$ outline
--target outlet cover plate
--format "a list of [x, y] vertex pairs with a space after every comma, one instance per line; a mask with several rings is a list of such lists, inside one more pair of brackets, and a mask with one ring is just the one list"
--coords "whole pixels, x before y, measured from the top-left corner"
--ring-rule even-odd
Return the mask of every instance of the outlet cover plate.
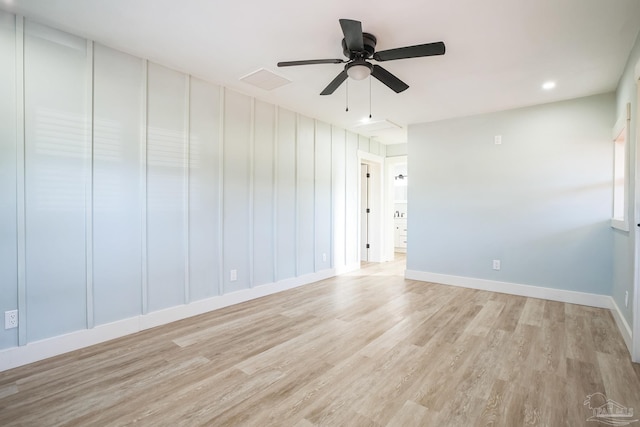
[[18, 326], [18, 310], [11, 310], [9, 311], [5, 311], [5, 329], [10, 329], [17, 328]]

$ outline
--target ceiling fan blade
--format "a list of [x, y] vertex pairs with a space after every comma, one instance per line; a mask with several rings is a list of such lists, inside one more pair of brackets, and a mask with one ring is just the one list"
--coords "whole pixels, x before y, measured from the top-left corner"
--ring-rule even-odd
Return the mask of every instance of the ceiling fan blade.
[[347, 62], [341, 59], [319, 59], [315, 60], [308, 60], [290, 61], [278, 62], [277, 67], [295, 66], [301, 65], [324, 64], [338, 64]]
[[431, 43], [405, 47], [392, 49], [376, 52], [373, 57], [376, 61], [385, 61], [409, 58], [422, 57], [438, 55], [443, 55], [446, 51], [444, 42], [434, 42], [436, 43]]
[[378, 65], [373, 65], [372, 76], [380, 81], [391, 89], [397, 93], [399, 93], [409, 88], [409, 86], [391, 73], [382, 67]]
[[341, 72], [341, 73], [337, 75], [334, 79], [320, 94], [321, 95], [329, 95], [333, 93], [347, 78], [348, 76], [346, 69]]
[[364, 46], [363, 35], [361, 22], [353, 20], [347, 19], [340, 19], [339, 21], [344, 35], [347, 48], [351, 51], [364, 51]]

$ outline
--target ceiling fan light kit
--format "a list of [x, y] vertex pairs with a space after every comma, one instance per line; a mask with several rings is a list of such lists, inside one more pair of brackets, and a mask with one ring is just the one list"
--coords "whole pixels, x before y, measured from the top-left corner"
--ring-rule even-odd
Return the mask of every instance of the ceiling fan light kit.
[[355, 80], [362, 80], [370, 76], [372, 76], [397, 93], [406, 90], [409, 86], [384, 68], [376, 64], [372, 64], [367, 60], [373, 60], [379, 62], [402, 59], [442, 55], [446, 52], [444, 42], [438, 42], [392, 49], [376, 52], [375, 48], [377, 41], [376, 37], [369, 33], [363, 33], [361, 21], [346, 19], [339, 19], [340, 24], [344, 37], [342, 41], [343, 53], [349, 60], [337, 59], [322, 59], [279, 62], [278, 67], [319, 64], [346, 64], [342, 72], [337, 75], [321, 93], [321, 95], [330, 95], [349, 77]]
[[363, 80], [370, 76], [372, 72], [373, 66], [365, 61], [348, 63], [346, 66], [347, 76], [355, 80]]

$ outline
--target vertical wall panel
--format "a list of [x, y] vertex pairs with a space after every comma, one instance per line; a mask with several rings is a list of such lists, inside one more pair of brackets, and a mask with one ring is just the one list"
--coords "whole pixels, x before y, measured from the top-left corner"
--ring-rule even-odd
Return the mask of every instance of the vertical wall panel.
[[331, 181], [332, 177], [331, 160], [331, 127], [327, 124], [322, 122], [316, 121], [315, 146], [315, 271], [331, 268], [331, 246], [332, 224]]
[[273, 171], [275, 110], [275, 106], [262, 102], [256, 101], [255, 108], [254, 188], [254, 213], [253, 217], [254, 225], [254, 243], [253, 247], [254, 253], [254, 285], [258, 285], [273, 282], [274, 278], [273, 247], [274, 249], [273, 220], [274, 170]]
[[[226, 293], [250, 287], [249, 272], [249, 216], [250, 164], [251, 110], [251, 98], [232, 91], [225, 91], [224, 137], [224, 205], [223, 213], [224, 223], [224, 242], [223, 265], [224, 289]], [[237, 281], [230, 282], [230, 270], [237, 270]]]
[[381, 145], [379, 142], [372, 139], [370, 139], [369, 146], [369, 151], [371, 154], [380, 155], [381, 155], [381, 151], [380, 147]]
[[277, 166], [276, 176], [277, 180], [277, 234], [276, 238], [277, 244], [277, 280], [294, 277], [296, 273], [296, 155], [296, 117], [294, 113], [280, 108], [278, 114]]
[[192, 301], [219, 294], [219, 233], [218, 229], [219, 175], [220, 87], [192, 78], [190, 89], [190, 135], [189, 184], [190, 188], [189, 207], [189, 227], [190, 295]]
[[314, 220], [314, 121], [304, 116], [298, 116], [297, 139], [297, 186], [297, 237], [298, 275], [311, 273], [315, 270], [314, 251], [314, 233], [315, 229]]
[[[16, 191], [17, 181], [17, 173], [16, 156], [17, 152], [16, 103], [16, 41], [15, 34], [16, 28], [14, 16], [0, 11], [0, 95], [0, 152], [0, 296], [0, 313], [9, 310], [18, 309], [17, 256], [17, 195]], [[6, 330], [2, 327], [0, 331], [0, 349], [18, 345], [17, 334], [17, 329]]]
[[370, 142], [369, 138], [367, 138], [361, 135], [358, 135], [358, 149], [366, 152], [370, 152]]
[[25, 64], [25, 120], [26, 252], [27, 278], [26, 288], [27, 308], [27, 340], [32, 341], [86, 328], [85, 191], [89, 147], [87, 99], [88, 95], [86, 44], [85, 40], [29, 22], [25, 26], [24, 60]]
[[141, 313], [141, 204], [141, 194], [139, 186], [141, 129], [142, 123], [143, 63], [141, 59], [95, 44], [94, 49], [94, 119], [93, 182], [94, 300], [95, 324], [107, 323]]
[[333, 214], [333, 260], [335, 269], [346, 266], [346, 255], [345, 251], [346, 237], [346, 174], [345, 151], [345, 130], [333, 126], [331, 130], [332, 158], [332, 166]]
[[386, 149], [387, 145], [383, 144], [379, 144], [378, 149], [378, 155], [383, 156], [381, 157], [386, 157]]
[[147, 177], [148, 283], [148, 308], [152, 311], [184, 303], [185, 259], [185, 199], [185, 169], [186, 165], [185, 150], [187, 141], [185, 139], [185, 108], [186, 82], [183, 74], [149, 62], [148, 69], [148, 90], [147, 169]]
[[347, 131], [346, 144], [346, 239], [346, 260], [348, 265], [358, 262], [358, 216], [359, 218], [358, 205], [359, 192], [358, 185], [358, 178], [360, 171], [357, 154], [358, 148], [358, 135]]

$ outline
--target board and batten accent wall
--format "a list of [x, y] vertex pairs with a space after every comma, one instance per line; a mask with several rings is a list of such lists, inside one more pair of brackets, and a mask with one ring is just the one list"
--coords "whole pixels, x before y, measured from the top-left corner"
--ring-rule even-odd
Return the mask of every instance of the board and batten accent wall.
[[[0, 301], [0, 312], [19, 309], [19, 329], [0, 329], [0, 369], [15, 366], [60, 352], [313, 281], [358, 267], [358, 147], [384, 156], [384, 146], [350, 132], [82, 38], [0, 11]], [[26, 356], [16, 350], [40, 344], [44, 349], [39, 354]], [[237, 272], [237, 280], [231, 280], [231, 270]]]

